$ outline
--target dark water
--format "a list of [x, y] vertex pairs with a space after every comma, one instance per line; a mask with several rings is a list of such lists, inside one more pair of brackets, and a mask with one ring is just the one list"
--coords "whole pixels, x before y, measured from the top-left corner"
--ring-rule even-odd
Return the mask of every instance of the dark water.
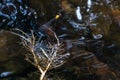
[[[28, 33], [29, 33], [30, 29], [31, 29], [35, 30], [37, 35], [37, 29], [42, 25], [46, 23], [51, 19], [57, 14], [61, 14], [61, 18], [57, 20], [52, 23], [51, 24], [53, 30], [54, 30], [61, 41], [61, 42], [65, 42], [67, 48], [66, 51], [70, 53], [70, 57], [66, 63], [58, 69], [52, 70], [48, 72], [48, 78], [51, 80], [119, 80], [120, 78], [120, 36], [120, 1], [118, 0], [47, 0], [47, 2], [44, 0], [30, 0], [29, 2], [26, 0], [2, 0], [0, 3], [0, 28], [4, 30], [10, 30], [16, 28], [22, 29], [24, 31]], [[0, 73], [7, 72], [11, 72], [15, 74], [11, 75], [17, 74], [17, 76], [14, 76], [15, 80], [28, 80], [35, 76], [36, 77], [31, 79], [33, 80], [38, 77], [35, 71], [33, 72], [35, 73], [29, 73], [30, 70], [32, 72], [31, 66], [28, 62], [24, 60], [24, 49], [19, 43], [20, 41], [18, 37], [7, 32], [1, 31], [0, 34]], [[28, 76], [24, 76], [20, 77], [22, 76], [20, 75], [25, 73], [26, 69], [30, 69], [26, 75]], [[27, 64], [29, 65], [24, 65]], [[9, 79], [4, 79], [7, 80]]]

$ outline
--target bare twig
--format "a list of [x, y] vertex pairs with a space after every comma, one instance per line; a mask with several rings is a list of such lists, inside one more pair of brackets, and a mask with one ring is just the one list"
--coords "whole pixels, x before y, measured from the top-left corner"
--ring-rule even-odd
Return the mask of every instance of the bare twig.
[[17, 35], [22, 38], [22, 42], [26, 49], [29, 49], [27, 50], [31, 53], [28, 53], [24, 56], [26, 56], [26, 60], [36, 67], [37, 67], [37, 68], [41, 74], [40, 75], [40, 80], [44, 80], [42, 79], [44, 78], [47, 71], [52, 68], [57, 67], [63, 64], [65, 62], [63, 61], [59, 61], [62, 59], [59, 59], [65, 57], [65, 55], [62, 55], [58, 54], [58, 52], [60, 48], [60, 42], [55, 32], [54, 33], [54, 37], [56, 38], [57, 42], [58, 43], [52, 44], [48, 41], [40, 41], [41, 38], [37, 39], [39, 40], [36, 39], [33, 31], [31, 29], [31, 35], [29, 35], [26, 33], [18, 29], [16, 29], [22, 33], [22, 35], [14, 32], [11, 32], [16, 35]]

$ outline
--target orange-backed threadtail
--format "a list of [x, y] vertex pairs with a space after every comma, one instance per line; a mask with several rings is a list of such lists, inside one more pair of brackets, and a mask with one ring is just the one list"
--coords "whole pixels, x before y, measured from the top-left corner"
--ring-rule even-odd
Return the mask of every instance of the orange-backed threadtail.
[[60, 18], [61, 15], [59, 14], [57, 15], [46, 23], [40, 26], [40, 29], [39, 27], [38, 32], [40, 32], [40, 36], [42, 33], [43, 35], [46, 34], [51, 35], [49, 34], [53, 33], [50, 27], [51, 23], [56, 20]]
[[49, 27], [53, 21], [54, 21], [60, 18], [60, 15], [59, 14], [57, 15], [46, 23], [41, 26], [45, 26], [42, 28], [46, 27]]

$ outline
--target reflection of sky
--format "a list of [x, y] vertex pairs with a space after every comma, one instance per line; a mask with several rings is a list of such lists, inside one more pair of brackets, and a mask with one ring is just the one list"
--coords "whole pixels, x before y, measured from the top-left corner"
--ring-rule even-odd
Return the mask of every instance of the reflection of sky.
[[108, 5], [111, 1], [110, 0], [106, 0], [106, 2]]
[[12, 72], [4, 72], [0, 74], [0, 77], [3, 78], [8, 76], [12, 74]]
[[[80, 8], [80, 6], [77, 6], [77, 8], [75, 12], [78, 20], [82, 20], [82, 16]], [[87, 1], [87, 5], [88, 7], [87, 12], [89, 12], [92, 4], [92, 1], [90, 0]]]
[[91, 7], [92, 3], [92, 2], [93, 1], [89, 0], [87, 1], [87, 5], [88, 7], [87, 11], [88, 13]]
[[[16, 20], [17, 9], [15, 5], [12, 3], [8, 2], [8, 3], [5, 4], [7, 5], [1, 4], [0, 5], [0, 16], [2, 16], [9, 19], [11, 18], [12, 20]], [[2, 9], [6, 9], [4, 8], [11, 9], [8, 7], [12, 7], [13, 9], [14, 10], [9, 12], [10, 14], [10, 15], [3, 12], [2, 13]], [[8, 11], [9, 11], [9, 10], [8, 9]]]
[[76, 10], [76, 15], [78, 20], [82, 20], [81, 9], [80, 11], [80, 6], [78, 6]]
[[90, 21], [91, 21], [97, 18], [97, 15], [93, 14], [95, 13], [90, 13]]
[[92, 2], [93, 1], [89, 0], [87, 2], [88, 8], [91, 8]]
[[[90, 12], [90, 17], [89, 18], [90, 22], [94, 22], [94, 20], [99, 16], [97, 14], [91, 13]], [[89, 25], [93, 26], [96, 26], [98, 24], [96, 23], [93, 23]]]

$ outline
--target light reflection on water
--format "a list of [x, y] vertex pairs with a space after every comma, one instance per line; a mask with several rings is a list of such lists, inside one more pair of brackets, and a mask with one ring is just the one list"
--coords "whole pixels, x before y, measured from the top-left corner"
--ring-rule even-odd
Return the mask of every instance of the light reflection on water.
[[[115, 9], [119, 8], [119, 5], [117, 5], [117, 1], [112, 0], [108, 0], [102, 1], [98, 0], [92, 1], [94, 0], [86, 0], [86, 2], [81, 3], [77, 3], [73, 0], [71, 0], [71, 3], [69, 4], [67, 4], [67, 3], [63, 6], [66, 11], [65, 18], [66, 16], [69, 17], [65, 19], [66, 21], [67, 22], [63, 22], [61, 19], [60, 23], [65, 27], [61, 28], [62, 32], [61, 30], [59, 37], [63, 39], [67, 36], [72, 34], [71, 32], [75, 33], [74, 32], [78, 33], [79, 30], [85, 30], [89, 27], [85, 27], [89, 25], [91, 29], [93, 34], [92, 35], [93, 38], [98, 40], [99, 39], [103, 38], [103, 37], [111, 41], [112, 39], [112, 44], [111, 42], [109, 46], [108, 44], [108, 48], [112, 49], [117, 46], [115, 45], [120, 43], [119, 36], [120, 33], [119, 32], [120, 22], [119, 23], [120, 19], [119, 17], [118, 19], [118, 15], [114, 17], [111, 17], [110, 12]], [[12, 25], [18, 16], [16, 18], [17, 13], [18, 13], [15, 5], [9, 2], [5, 5], [0, 4], [0, 16], [2, 16], [9, 19], [12, 19], [12, 21], [8, 22], [8, 25]], [[48, 4], [41, 0], [40, 1], [36, 0], [36, 2], [40, 3], [41, 1], [42, 5], [38, 5], [31, 3], [31, 6], [36, 6], [37, 9], [35, 9], [39, 11], [38, 12], [44, 15], [42, 18], [45, 18], [46, 16], [53, 17], [50, 15], [56, 14], [56, 10], [52, 9], [53, 7], [48, 6]], [[28, 13], [28, 16], [32, 14], [33, 13], [35, 13], [35, 15], [37, 15], [37, 12], [35, 12], [32, 10], [33, 12], [26, 12], [28, 11], [28, 7], [26, 6], [24, 9], [21, 5], [20, 7], [20, 11], [23, 15], [27, 15]], [[7, 14], [2, 11], [1, 7], [12, 7], [13, 9], [11, 12], [10, 10], [10, 14]], [[50, 0], [47, 2], [53, 4], [50, 6], [53, 6], [58, 8], [58, 5], [54, 4], [53, 3], [51, 0]], [[87, 38], [84, 36], [80, 36], [79, 39], [80, 40], [84, 40]], [[79, 40], [75, 38], [75, 36], [79, 36], [77, 35], [72, 35], [72, 39]], [[4, 23], [6, 20], [7, 19], [3, 19], [2, 22]], [[21, 3], [23, 1], [21, 0], [17, 0]], [[51, 12], [54, 14], [51, 14], [49, 11], [52, 10]], [[35, 16], [36, 18], [36, 20], [39, 16]], [[69, 10], [67, 13], [67, 8]], [[112, 20], [115, 20], [115, 23], [113, 23], [114, 21]], [[58, 25], [56, 26], [59, 26], [55, 28], [57, 28], [60, 26]], [[64, 32], [69, 32], [67, 33], [62, 33]], [[2, 42], [3, 40], [1, 39], [0, 41]], [[42, 21], [38, 23], [42, 23]], [[48, 7], [51, 9], [49, 10]], [[114, 3], [114, 4], [112, 3], [113, 1]], [[39, 10], [40, 8], [42, 10]], [[2, 24], [1, 22], [0, 26]], [[72, 1], [74, 2], [73, 4]], [[114, 15], [116, 12], [113, 14]], [[55, 2], [57, 2], [56, 0]], [[69, 1], [67, 2], [69, 3]], [[77, 20], [76, 18], [77, 16]], [[112, 36], [111, 34], [112, 32]], [[77, 42], [76, 44], [78, 44]], [[116, 54], [115, 52], [114, 54]], [[61, 3], [60, 4], [61, 6]], [[42, 6], [43, 5], [45, 6]], [[47, 20], [46, 21], [47, 23]], [[117, 24], [119, 25], [116, 25]], [[119, 31], [116, 31], [117, 30]], [[109, 41], [108, 42], [109, 44]]]
[[76, 15], [78, 20], [82, 20], [82, 17], [79, 5], [76, 10]]

